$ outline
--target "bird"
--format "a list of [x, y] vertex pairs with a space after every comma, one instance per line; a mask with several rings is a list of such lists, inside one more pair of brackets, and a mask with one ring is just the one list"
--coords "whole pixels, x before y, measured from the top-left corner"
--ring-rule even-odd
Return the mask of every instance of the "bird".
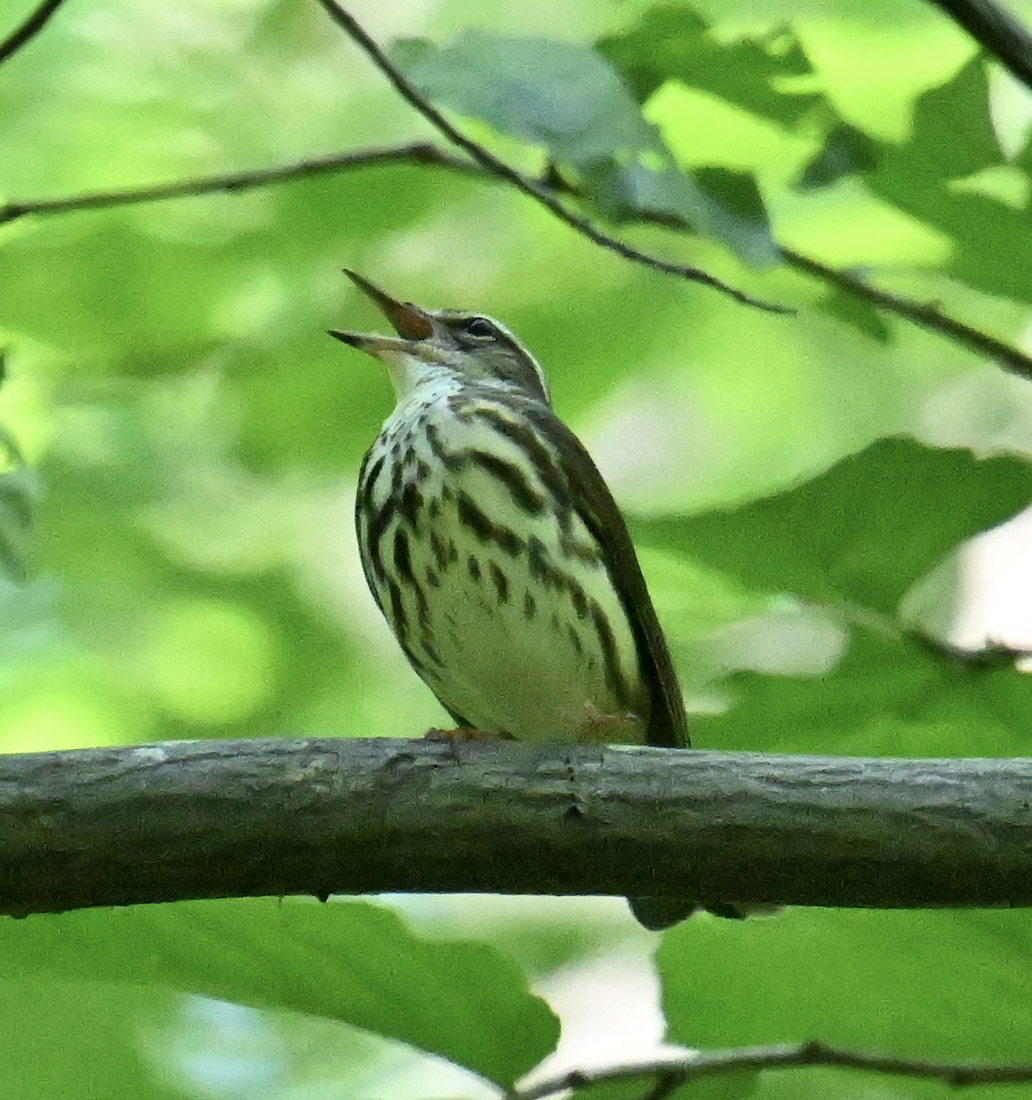
[[[524, 345], [500, 322], [480, 312], [425, 308], [393, 297], [361, 275], [345, 268], [345, 274], [380, 310], [395, 330], [395, 337], [331, 329], [329, 335], [385, 364], [398, 402], [361, 463], [354, 513], [362, 566], [370, 590], [410, 663], [463, 733], [533, 742], [575, 741], [689, 747], [687, 716], [678, 678], [623, 515], [585, 446], [554, 412], [544, 370]], [[660, 930], [704, 907], [723, 916], [741, 916], [736, 906], [700, 904], [659, 897], [628, 899], [633, 913], [645, 927]]]

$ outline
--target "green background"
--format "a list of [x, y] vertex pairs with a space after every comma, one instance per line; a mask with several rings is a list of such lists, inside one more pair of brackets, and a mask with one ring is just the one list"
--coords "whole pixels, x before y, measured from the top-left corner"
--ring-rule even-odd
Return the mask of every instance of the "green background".
[[[967, 660], [946, 646], [960, 605], [964, 542], [1020, 513], [1032, 500], [1030, 385], [936, 333], [923, 331], [778, 261], [787, 247], [1019, 345], [1032, 299], [1027, 96], [931, 6], [912, 2], [498, 3], [447, 2], [353, 11], [425, 91], [472, 135], [536, 178], [551, 159], [599, 225], [658, 257], [697, 266], [794, 314], [769, 314], [605, 253], [502, 184], [402, 162], [176, 201], [22, 217], [0, 224], [0, 333], [6, 365], [0, 408], [10, 459], [0, 492], [0, 751], [19, 752], [176, 738], [275, 735], [416, 736], [445, 719], [380, 622], [360, 574], [350, 516], [358, 463], [392, 404], [379, 368], [324, 333], [382, 324], [339, 272], [346, 265], [420, 304], [482, 309], [516, 330], [547, 369], [557, 409], [587, 442], [628, 514], [703, 748], [916, 756], [1029, 755], [1032, 688], [1006, 652]], [[644, 973], [654, 948], [659, 991], [628, 1002], [639, 1015], [662, 1008], [670, 1042], [707, 1048], [808, 1039], [917, 1057], [1031, 1062], [1032, 925], [1025, 913], [876, 913], [797, 910], [743, 927], [700, 917], [658, 938], [636, 929], [619, 901], [461, 898], [318, 904], [305, 900], [212, 902], [0, 920], [0, 1074], [11, 1097], [487, 1096], [537, 1065], [556, 1044], [558, 1022], [535, 992], [563, 989], [567, 1031], [592, 999], [622, 1004], [628, 990], [598, 977], [615, 957]], [[69, 0], [42, 35], [0, 68], [0, 202], [30, 202], [225, 174], [434, 137], [314, 2]], [[819, 1070], [714, 1077], [693, 1093], [910, 1097], [944, 1089], [928, 1082]], [[27, 7], [4, 0], [0, 28], [16, 26]]]

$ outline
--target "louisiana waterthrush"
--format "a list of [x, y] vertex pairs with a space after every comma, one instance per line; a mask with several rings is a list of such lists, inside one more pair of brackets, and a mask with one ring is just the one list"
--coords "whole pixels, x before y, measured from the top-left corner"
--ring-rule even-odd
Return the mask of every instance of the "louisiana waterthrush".
[[[362, 462], [357, 493], [356, 524], [362, 563], [370, 589], [411, 664], [459, 726], [496, 736], [533, 741], [596, 741], [677, 747], [688, 745], [686, 714], [676, 674], [623, 517], [587, 450], [553, 412], [542, 368], [506, 327], [481, 313], [427, 309], [395, 299], [350, 270], [352, 281], [379, 306], [398, 334], [393, 337], [334, 331], [331, 335], [385, 363], [397, 395], [397, 405]], [[630, 902], [641, 923], [660, 928], [685, 917], [696, 907], [659, 898]], [[738, 915], [733, 906], [710, 907], [726, 916]]]

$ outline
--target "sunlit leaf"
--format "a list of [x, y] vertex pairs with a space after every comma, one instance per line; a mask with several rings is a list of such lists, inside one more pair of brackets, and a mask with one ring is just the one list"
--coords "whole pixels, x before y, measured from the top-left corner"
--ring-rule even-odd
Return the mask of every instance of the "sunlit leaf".
[[59, 1097], [103, 1096], [109, 1100], [182, 1100], [183, 1094], [147, 1057], [147, 1044], [141, 1041], [141, 1032], [167, 1023], [172, 1015], [173, 999], [166, 991], [105, 986], [92, 983], [47, 980], [38, 977], [30, 980], [4, 980], [0, 1008], [0, 1039], [5, 1091], [21, 1100], [55, 1100]]
[[645, 13], [633, 29], [601, 39], [596, 46], [628, 82], [641, 102], [667, 80], [676, 80], [718, 96], [739, 107], [790, 126], [813, 107], [818, 97], [811, 94], [793, 94], [782, 87], [786, 78], [799, 78], [813, 72], [800, 43], [787, 28], [762, 40], [748, 38], [726, 41], [715, 36], [709, 23], [689, 6], [656, 6]]
[[951, 81], [922, 95], [915, 104], [913, 129], [909, 140], [898, 146], [884, 145], [876, 169], [867, 175], [867, 182], [878, 195], [947, 235], [954, 242], [947, 268], [954, 277], [988, 292], [1028, 301], [1031, 293], [1027, 276], [1032, 260], [1032, 245], [1028, 244], [1027, 213], [989, 194], [958, 191], [947, 186], [1004, 162], [991, 114], [985, 63], [978, 57], [960, 69]]

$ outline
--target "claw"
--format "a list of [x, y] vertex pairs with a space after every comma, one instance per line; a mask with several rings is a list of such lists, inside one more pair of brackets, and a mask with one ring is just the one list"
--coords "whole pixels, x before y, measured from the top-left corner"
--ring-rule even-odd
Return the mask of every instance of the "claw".
[[581, 732], [580, 741], [590, 743], [636, 744], [644, 740], [642, 722], [638, 715], [631, 712], [613, 715], [605, 713], [589, 701], [584, 707], [587, 717], [587, 721]]
[[432, 727], [425, 732], [423, 739], [431, 741], [444, 741], [452, 743], [471, 741], [483, 741], [496, 739], [493, 735], [481, 730], [469, 727], [459, 727], [448, 730]]

